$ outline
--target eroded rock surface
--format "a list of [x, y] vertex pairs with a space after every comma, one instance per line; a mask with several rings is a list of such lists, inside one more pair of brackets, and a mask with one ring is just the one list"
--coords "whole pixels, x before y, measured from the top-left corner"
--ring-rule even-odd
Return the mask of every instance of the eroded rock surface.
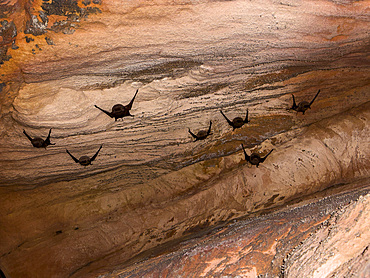
[[370, 238], [369, 219], [370, 195], [366, 195], [365, 197], [361, 196], [358, 200], [347, 207], [341, 209], [333, 214], [331, 218], [317, 231], [290, 254], [285, 264], [285, 273], [286, 277], [296, 277], [303, 273], [308, 277], [365, 277], [370, 274], [369, 263], [369, 244]]
[[[298, 3], [273, 1], [179, 1], [115, 1], [13, 1], [1, 6], [2, 25], [1, 29], [0, 136], [0, 268], [12, 277], [49, 277], [82, 276], [122, 264], [145, 251], [162, 244], [178, 240], [199, 230], [281, 205], [335, 185], [369, 177], [369, 60], [368, 56], [369, 34], [369, 1], [302, 1]], [[139, 90], [131, 111], [134, 116], [116, 122], [93, 106], [98, 105], [108, 110], [116, 103], [128, 104], [137, 89]], [[265, 155], [272, 148], [276, 149], [258, 169], [244, 162], [240, 144]], [[291, 106], [293, 93], [297, 101], [310, 100], [320, 88], [321, 93], [305, 115], [286, 110]], [[43, 149], [34, 149], [23, 133], [24, 128], [30, 135], [45, 138], [50, 128], [53, 145]], [[251, 122], [233, 132], [220, 113], [221, 108], [230, 118], [244, 116], [248, 108]], [[76, 156], [93, 155], [102, 143], [103, 147], [93, 165], [83, 167], [75, 163], [66, 153], [66, 148]], [[212, 119], [212, 133], [206, 140], [195, 142], [187, 131], [204, 129]]]
[[[186, 240], [177, 245], [168, 246], [152, 250], [113, 271], [100, 277], [108, 278], [119, 277], [334, 277], [366, 277], [369, 273], [368, 267], [369, 223], [369, 182], [362, 180], [351, 184], [351, 189], [339, 194], [335, 193], [335, 189], [330, 190], [331, 196], [311, 196], [311, 200], [261, 216], [255, 216], [211, 230], [205, 231], [196, 238]], [[158, 255], [150, 258], [154, 254]]]

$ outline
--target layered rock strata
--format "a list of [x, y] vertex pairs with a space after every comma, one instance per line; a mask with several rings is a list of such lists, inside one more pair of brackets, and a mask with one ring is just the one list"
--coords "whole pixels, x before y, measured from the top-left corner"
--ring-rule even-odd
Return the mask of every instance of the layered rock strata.
[[[87, 271], [115, 264], [120, 261], [125, 261], [145, 250], [209, 226], [250, 214], [250, 213], [280, 205], [290, 200], [323, 190], [334, 185], [369, 176], [369, 151], [367, 138], [370, 103], [366, 103], [339, 116], [321, 121], [301, 130], [301, 134], [285, 143], [279, 135], [263, 143], [261, 151], [276, 147], [276, 152], [271, 154], [267, 162], [256, 168], [245, 163], [241, 152], [236, 154], [197, 163], [172, 173], [162, 176], [139, 186], [122, 186], [122, 181], [114, 179], [114, 175], [119, 175], [121, 171], [109, 172], [81, 180], [55, 183], [25, 191], [11, 191], [1, 188], [3, 210], [1, 219], [4, 227], [10, 227], [1, 234], [5, 243], [2, 248], [9, 251], [2, 259], [15, 276], [26, 275], [31, 272], [46, 273], [74, 273], [78, 278]], [[10, 231], [17, 230], [17, 237]], [[66, 258], [65, 253], [74, 255]]]
[[[56, 277], [96, 275], [129, 261], [133, 257], [164, 243], [180, 239], [203, 229], [281, 205], [336, 185], [369, 178], [369, 110], [368, 1], [303, 1], [299, 3], [268, 1], [157, 1], [53, 1], [12, 1], [1, 5], [0, 146], [0, 267], [9, 277]], [[116, 122], [93, 106], [98, 105], [108, 110], [116, 103], [127, 104], [139, 89], [131, 113], [135, 116]], [[245, 162], [240, 147], [242, 142], [246, 148], [264, 154], [274, 147], [274, 152], [256, 169]], [[320, 88], [320, 94], [305, 115], [287, 110], [292, 104], [292, 93], [297, 101], [310, 100]], [[34, 149], [22, 131], [45, 138], [50, 128], [52, 145], [44, 149]], [[233, 131], [221, 114], [220, 109], [231, 118], [245, 115], [248, 108], [251, 122]], [[66, 148], [78, 157], [84, 155], [92, 156], [102, 143], [103, 147], [92, 165], [84, 167], [75, 163], [66, 152]], [[210, 119], [213, 123], [212, 133], [206, 140], [194, 142], [187, 130], [207, 129]]]
[[[362, 180], [349, 185], [351, 189], [346, 188], [345, 193], [335, 193], [338, 188], [315, 194], [309, 200], [260, 216], [255, 216], [211, 230], [205, 231], [195, 238], [184, 241], [177, 245], [167, 246], [152, 251], [158, 255], [151, 258], [151, 253], [147, 252], [129, 263], [101, 276], [105, 278], [115, 277], [334, 277], [366, 277], [369, 273], [369, 254], [368, 249], [369, 243], [369, 182]], [[331, 195], [323, 198], [326, 193]]]

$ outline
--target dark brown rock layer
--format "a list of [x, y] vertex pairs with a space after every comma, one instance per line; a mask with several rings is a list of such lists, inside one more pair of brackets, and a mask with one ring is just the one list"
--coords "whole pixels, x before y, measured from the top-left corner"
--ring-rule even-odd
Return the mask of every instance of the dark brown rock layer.
[[[298, 3], [286, 1], [179, 1], [151, 1], [12, 1], [0, 6], [1, 27], [0, 56], [1, 61], [0, 90], [0, 267], [11, 277], [57, 277], [93, 275], [128, 262], [134, 257], [160, 245], [179, 240], [200, 230], [276, 207], [342, 183], [349, 183], [369, 177], [369, 41], [368, 1], [302, 1]], [[116, 122], [93, 106], [98, 105], [108, 110], [116, 103], [128, 104], [137, 89], [139, 90], [131, 111], [134, 116]], [[245, 163], [240, 147], [242, 143], [250, 150], [265, 154], [274, 147], [274, 151], [258, 169]], [[286, 110], [291, 106], [293, 93], [298, 101], [310, 101], [320, 88], [321, 93], [305, 115]], [[230, 118], [244, 115], [249, 109], [250, 123], [233, 132], [220, 113], [221, 108]], [[76, 156], [93, 155], [102, 143], [103, 147], [93, 165], [83, 167], [75, 163], [66, 153], [66, 148]], [[24, 128], [30, 135], [45, 138], [50, 128], [52, 145], [44, 149], [34, 149], [23, 133]], [[206, 140], [194, 142], [187, 129], [198, 130], [206, 128], [212, 119], [212, 133]], [[318, 218], [304, 229], [309, 230], [322, 221]]]

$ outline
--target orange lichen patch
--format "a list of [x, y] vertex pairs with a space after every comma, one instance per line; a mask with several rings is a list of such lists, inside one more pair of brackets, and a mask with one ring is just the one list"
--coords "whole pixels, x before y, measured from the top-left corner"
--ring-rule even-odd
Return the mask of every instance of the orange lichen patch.
[[[2, 37], [2, 44], [6, 44], [9, 54], [12, 58], [3, 60], [7, 63], [14, 58], [18, 58], [16, 63], [22, 70], [25, 64], [30, 62], [37, 63], [32, 56], [38, 54], [52, 43], [50, 39], [49, 35], [53, 36], [53, 32], [73, 33], [78, 26], [78, 22], [86, 18], [88, 14], [100, 12], [98, 5], [91, 2], [84, 6], [81, 1], [39, 1], [16, 1], [4, 4], [4, 18], [1, 20], [6, 20], [15, 27], [17, 35], [15, 38], [12, 34], [7, 34], [7, 30], [13, 32], [13, 29], [6, 29], [1, 33]], [[42, 62], [49, 59], [42, 55]], [[11, 48], [10, 43], [15, 43]], [[2, 61], [4, 57], [0, 57]]]

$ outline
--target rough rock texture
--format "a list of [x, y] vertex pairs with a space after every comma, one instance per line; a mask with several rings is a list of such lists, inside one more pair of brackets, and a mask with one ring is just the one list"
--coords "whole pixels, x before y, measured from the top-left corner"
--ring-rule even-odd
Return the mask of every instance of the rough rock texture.
[[285, 264], [285, 271], [286, 277], [299, 277], [300, 273], [304, 273], [309, 277], [365, 277], [370, 274], [369, 263], [369, 243], [370, 239], [369, 218], [370, 196], [368, 193], [365, 197], [361, 196], [358, 201], [354, 203], [334, 214], [328, 222], [311, 237], [309, 238], [290, 255]]
[[[369, 1], [188, 1], [54, 1], [12, 1], [0, 5], [1, 28], [0, 57], [1, 61], [0, 102], [0, 269], [11, 277], [79, 277], [94, 275], [130, 261], [135, 256], [163, 244], [179, 240], [200, 230], [279, 206], [319, 191], [369, 177], [369, 70]], [[93, 106], [97, 105], [108, 110], [116, 103], [128, 104], [137, 89], [140, 89], [130, 112], [135, 115], [116, 122]], [[245, 163], [240, 144], [264, 154], [274, 147], [274, 151], [258, 169]], [[310, 101], [320, 88], [322, 92], [305, 115], [287, 110], [292, 104], [292, 93], [298, 101]], [[66, 148], [77, 156], [92, 155], [102, 143], [103, 148], [91, 166], [83, 167], [75, 163], [65, 152]], [[231, 118], [244, 116], [248, 108], [251, 122], [234, 132], [220, 113], [221, 108]], [[23, 128], [31, 135], [45, 138], [50, 128], [52, 146], [42, 149], [33, 148], [23, 133]], [[204, 141], [195, 142], [186, 129], [198, 130], [206, 128], [211, 119], [213, 123], [211, 135]]]
[[[208, 231], [204, 231], [201, 236], [184, 241], [172, 248], [167, 246], [150, 252], [160, 254], [152, 259], [149, 252], [133, 260], [129, 264], [108, 274], [100, 276], [105, 278], [112, 277], [365, 277], [369, 274], [368, 249], [370, 236], [369, 231], [369, 187], [367, 181], [359, 181], [350, 185], [352, 189], [340, 194], [335, 193], [335, 189], [330, 191], [331, 197], [314, 196], [308, 201], [261, 216], [255, 216]], [[368, 188], [360, 190], [353, 190], [366, 184]]]
[[[270, 155], [268, 162], [256, 168], [245, 163], [240, 152], [236, 154], [197, 163], [140, 185], [122, 187], [122, 182], [118, 178], [120, 171], [109, 172], [81, 180], [55, 183], [29, 190], [11, 190], [1, 187], [2, 209], [2, 226], [7, 228], [0, 233], [5, 243], [2, 248], [10, 251], [2, 258], [16, 276], [27, 275], [28, 271], [39, 273], [45, 271], [53, 273], [74, 273], [76, 266], [84, 263], [85, 267], [74, 275], [80, 278], [85, 272], [127, 260], [143, 251], [211, 225], [243, 216], [259, 210], [272, 207], [293, 199], [316, 192], [337, 184], [368, 176], [369, 154], [368, 141], [366, 136], [369, 132], [367, 122], [370, 116], [369, 103], [359, 108], [354, 109], [341, 116], [320, 121], [303, 130], [300, 135], [285, 143], [279, 143], [279, 136], [272, 138], [275, 143], [276, 152]], [[262, 145], [270, 150], [272, 142], [266, 142]], [[74, 255], [66, 257], [66, 253]], [[13, 230], [17, 231], [15, 238]], [[23, 256], [27, 256], [26, 262]]]

